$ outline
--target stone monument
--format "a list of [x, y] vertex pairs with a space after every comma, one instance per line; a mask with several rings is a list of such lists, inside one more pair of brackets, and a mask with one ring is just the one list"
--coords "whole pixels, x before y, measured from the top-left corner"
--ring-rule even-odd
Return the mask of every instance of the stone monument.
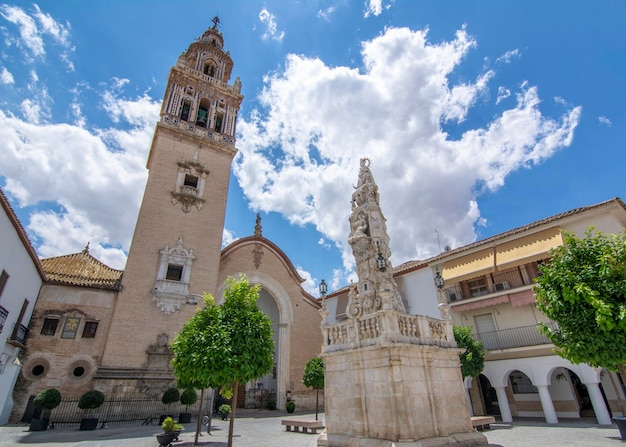
[[349, 241], [355, 257], [358, 282], [350, 287], [345, 320], [330, 325], [325, 317], [326, 308], [321, 309], [324, 341], [322, 355], [325, 365], [325, 402], [326, 432], [317, 443], [334, 447], [410, 447], [447, 446], [466, 447], [488, 444], [485, 436], [473, 430], [461, 375], [459, 352], [454, 339], [451, 320], [441, 320], [420, 315], [407, 314], [392, 274], [389, 243], [385, 220], [380, 207], [378, 189], [369, 167], [370, 161], [365, 158], [361, 160], [358, 182], [352, 197]]

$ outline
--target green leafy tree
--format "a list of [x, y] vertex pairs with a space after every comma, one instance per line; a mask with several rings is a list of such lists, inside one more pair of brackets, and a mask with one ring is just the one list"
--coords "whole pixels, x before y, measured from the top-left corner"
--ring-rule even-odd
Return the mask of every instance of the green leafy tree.
[[242, 275], [238, 278], [227, 278], [223, 305], [217, 306], [211, 295], [205, 294], [204, 301], [205, 305], [186, 323], [174, 339], [171, 346], [174, 356], [172, 363], [178, 384], [184, 388], [191, 387], [199, 389], [220, 387], [225, 398], [232, 397], [233, 404], [229, 428], [228, 447], [232, 447], [232, 442], [238, 389], [240, 384], [262, 377], [272, 370], [274, 345], [270, 319], [257, 308], [256, 303], [259, 297], [260, 286], [251, 286], [246, 276]]
[[484, 367], [485, 359], [485, 351], [483, 347], [482, 342], [473, 340], [472, 333], [472, 328], [469, 326], [453, 326], [453, 334], [459, 348], [464, 349], [462, 353], [459, 354], [461, 365], [462, 377], [476, 377], [481, 373]]
[[577, 238], [573, 233], [563, 232], [564, 245], [551, 250], [551, 260], [540, 267], [540, 275], [536, 280], [535, 292], [539, 309], [551, 320], [557, 323], [558, 327], [553, 327], [540, 323], [540, 330], [553, 342], [557, 354], [574, 363], [586, 363], [594, 367], [602, 367], [614, 371], [619, 370], [622, 378], [626, 382], [624, 366], [626, 359], [626, 231], [616, 234], [607, 234], [588, 228], [584, 238]]
[[319, 390], [324, 388], [324, 364], [322, 359], [318, 357], [311, 359], [306, 363], [303, 375], [302, 382], [306, 387], [316, 389], [316, 413], [315, 420], [318, 421], [318, 412]]

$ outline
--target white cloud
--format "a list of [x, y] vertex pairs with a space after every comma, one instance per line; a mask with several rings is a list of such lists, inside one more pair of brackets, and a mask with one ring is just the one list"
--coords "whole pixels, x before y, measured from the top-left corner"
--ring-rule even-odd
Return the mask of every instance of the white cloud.
[[[145, 161], [160, 106], [145, 95], [129, 99], [114, 91], [103, 93], [108, 111], [125, 125], [117, 128], [106, 128], [89, 131], [85, 129], [82, 114], [77, 125], [46, 123], [39, 119], [41, 113], [32, 99], [23, 100], [23, 108], [30, 110], [26, 121], [0, 110], [0, 158], [0, 175], [6, 179], [5, 191], [17, 200], [20, 207], [37, 205], [37, 211], [33, 211], [28, 222], [23, 222], [34, 236], [38, 252], [43, 258], [80, 251], [89, 241], [92, 254], [113, 268], [124, 268], [125, 253], [128, 249], [147, 175]], [[77, 98], [71, 105], [72, 110], [81, 109]]]
[[608, 117], [604, 116], [600, 116], [599, 115], [598, 120], [601, 124], [608, 126], [606, 127], [610, 127], [612, 126], [612, 122]]
[[42, 58], [46, 52], [45, 50], [44, 37], [50, 37], [54, 43], [68, 48], [70, 44], [69, 25], [64, 25], [56, 21], [48, 14], [44, 14], [37, 5], [34, 5], [34, 13], [30, 15], [22, 9], [18, 7], [4, 4], [0, 6], [0, 15], [7, 21], [17, 26], [19, 30], [20, 39], [9, 39], [9, 44], [14, 44], [26, 50], [36, 58]]
[[463, 122], [473, 105], [484, 95], [495, 72], [489, 71], [478, 75], [474, 81], [451, 85], [449, 77], [476, 43], [462, 28], [451, 41], [434, 44], [427, 41], [427, 31], [414, 31], [404, 28], [392, 28], [362, 46], [363, 70], [327, 66], [322, 60], [289, 54], [283, 71], [267, 77], [260, 98], [261, 108], [238, 122], [240, 152], [234, 162], [234, 172], [253, 209], [280, 212], [293, 224], [312, 224], [329, 240], [341, 247], [346, 271], [352, 269], [353, 257], [346, 240], [349, 230], [346, 218], [338, 222], [336, 217], [348, 215], [352, 186], [356, 181], [360, 157], [369, 156], [372, 161], [371, 169], [379, 186], [382, 209], [387, 219], [394, 265], [413, 259], [423, 259], [437, 252], [437, 241], [432, 232], [433, 227], [440, 230], [441, 245], [459, 246], [475, 239], [474, 225], [482, 221], [476, 198], [482, 191], [500, 188], [511, 171], [539, 163], [561, 148], [570, 144], [580, 116], [580, 107], [564, 108], [563, 115], [555, 119], [541, 115], [537, 88], [523, 83], [515, 93], [516, 103], [484, 126], [467, 130], [456, 140], [451, 140], [441, 127], [443, 121]]
[[268, 8], [263, 8], [259, 14], [259, 19], [261, 23], [265, 25], [265, 31], [262, 36], [263, 40], [271, 39], [279, 41], [283, 39], [284, 35], [284, 31], [278, 31], [277, 22], [276, 24], [275, 16], [266, 9]]
[[319, 245], [327, 249], [329, 249], [331, 248], [331, 244], [328, 243], [324, 238], [320, 238], [318, 241], [318, 245]]
[[331, 6], [323, 10], [319, 10], [317, 14], [317, 17], [325, 20], [328, 21], [330, 20], [330, 16], [334, 13], [335, 9], [336, 9], [335, 6]]
[[521, 52], [517, 49], [513, 50], [511, 50], [506, 52], [501, 56], [496, 59], [497, 62], [501, 62], [507, 64], [511, 62], [513, 58], [517, 58], [521, 57]]
[[236, 240], [238, 239], [233, 232], [225, 228], [223, 230], [223, 234], [221, 247], [223, 248], [230, 244]]
[[366, 0], [365, 7], [364, 17], [366, 18], [371, 15], [378, 16], [383, 12], [383, 9], [389, 9], [394, 0], [389, 0], [388, 4], [383, 4], [383, 0]]
[[3, 84], [14, 84], [14, 78], [11, 72], [10, 72], [4, 67], [3, 66], [0, 72], [0, 83]]
[[498, 89], [498, 93], [497, 97], [496, 104], [498, 104], [505, 99], [511, 96], [511, 91], [503, 86], [499, 86]]

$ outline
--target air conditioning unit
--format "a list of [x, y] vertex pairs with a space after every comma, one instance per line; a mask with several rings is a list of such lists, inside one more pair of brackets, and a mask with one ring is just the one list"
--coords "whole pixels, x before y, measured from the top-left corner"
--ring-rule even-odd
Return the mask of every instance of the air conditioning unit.
[[451, 302], [456, 301], [456, 300], [462, 298], [459, 296], [457, 296], [457, 293], [452, 292], [448, 294], [449, 301]]
[[508, 282], [504, 281], [503, 282], [495, 283], [495, 285], [494, 286], [496, 291], [501, 291], [505, 290], [510, 289], [510, 286]]

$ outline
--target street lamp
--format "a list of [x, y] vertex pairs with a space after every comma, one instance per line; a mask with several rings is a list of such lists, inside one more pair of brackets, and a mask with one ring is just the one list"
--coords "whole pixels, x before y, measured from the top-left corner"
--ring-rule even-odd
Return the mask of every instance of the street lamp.
[[441, 291], [444, 286], [444, 280], [439, 271], [436, 271], [436, 273], [434, 279], [435, 286]]
[[200, 295], [191, 294], [187, 296], [187, 300], [186, 303], [190, 305], [197, 305], [198, 303], [195, 298], [198, 297], [202, 299], [203, 297], [204, 296]]
[[383, 257], [382, 253], [379, 252], [378, 254], [377, 261], [377, 266], [379, 270], [383, 272], [386, 271], [387, 266], [387, 262], [385, 258]]
[[319, 285], [319, 291], [321, 296], [324, 298], [327, 292], [327, 285], [324, 279], [322, 279], [320, 284]]

